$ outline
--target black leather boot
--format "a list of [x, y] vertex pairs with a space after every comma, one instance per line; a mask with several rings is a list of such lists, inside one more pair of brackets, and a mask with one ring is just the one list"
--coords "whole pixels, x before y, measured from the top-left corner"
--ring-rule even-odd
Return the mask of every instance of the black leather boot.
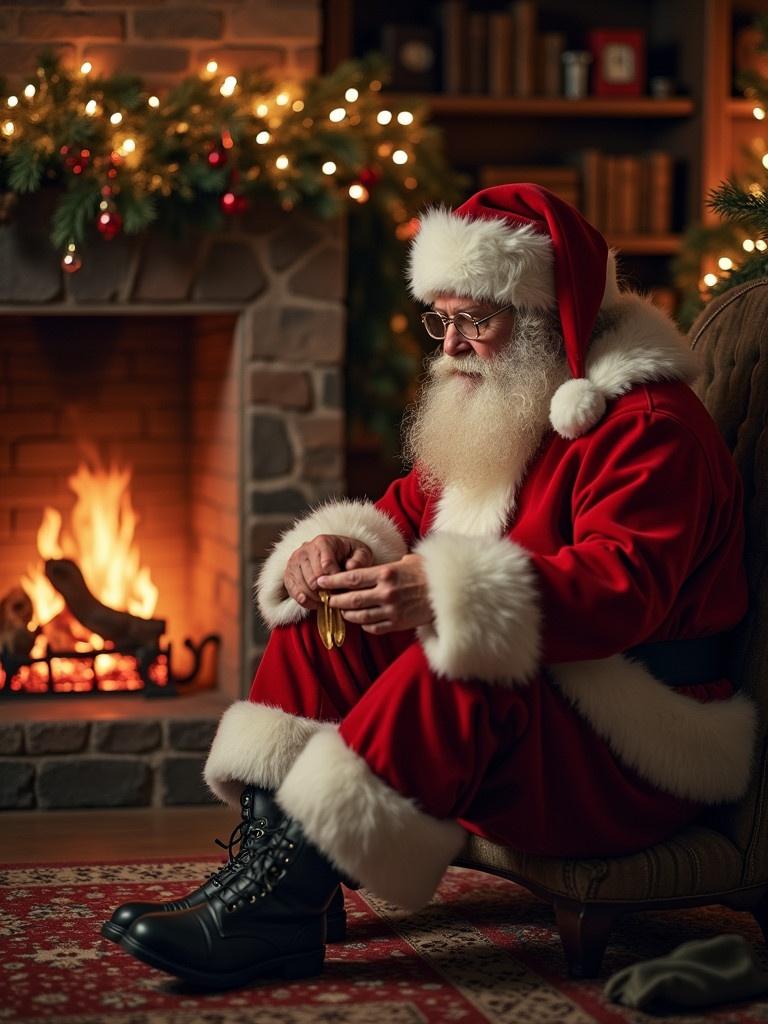
[[269, 828], [252, 857], [199, 905], [176, 912], [144, 915], [135, 921], [121, 941], [122, 948], [150, 965], [198, 986], [222, 989], [244, 985], [258, 978], [302, 978], [321, 972], [326, 938], [326, 914], [341, 877], [327, 859], [306, 839], [299, 822], [284, 816], [274, 828]]
[[[179, 900], [162, 903], [144, 902], [129, 902], [118, 907], [101, 929], [102, 936], [118, 944], [136, 919], [148, 913], [165, 913], [182, 910], [202, 904], [234, 875], [249, 860], [268, 827], [273, 826], [282, 814], [275, 803], [271, 792], [249, 785], [241, 794], [241, 822], [234, 828], [227, 845], [217, 839], [216, 843], [228, 850], [228, 859], [225, 865], [210, 876], [206, 882]], [[327, 942], [343, 942], [346, 936], [346, 916], [343, 893], [340, 885], [332, 898], [327, 915]]]

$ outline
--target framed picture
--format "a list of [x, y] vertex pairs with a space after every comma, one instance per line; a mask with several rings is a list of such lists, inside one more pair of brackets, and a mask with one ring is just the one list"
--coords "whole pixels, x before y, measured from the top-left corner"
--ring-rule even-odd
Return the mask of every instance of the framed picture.
[[645, 93], [646, 57], [645, 32], [638, 29], [596, 29], [589, 33], [589, 47], [593, 56], [593, 94], [597, 96], [636, 96]]
[[436, 57], [436, 49], [434, 35], [431, 29], [417, 26], [385, 25], [381, 31], [382, 50], [391, 67], [391, 87], [396, 90], [433, 91], [435, 87]]

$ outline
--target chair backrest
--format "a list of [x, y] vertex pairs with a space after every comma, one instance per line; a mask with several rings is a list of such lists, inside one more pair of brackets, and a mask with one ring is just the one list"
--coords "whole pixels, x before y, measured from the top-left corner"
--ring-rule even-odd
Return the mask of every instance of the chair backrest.
[[718, 297], [704, 309], [689, 333], [691, 345], [701, 358], [704, 371], [693, 387], [717, 423], [744, 480], [746, 529], [746, 560], [750, 597], [750, 609], [738, 632], [730, 672], [741, 690], [751, 694], [759, 705], [762, 722], [752, 782], [744, 800], [716, 812], [716, 824], [745, 854], [745, 882], [768, 879], [768, 778], [766, 728], [768, 717], [768, 277], [745, 284]]

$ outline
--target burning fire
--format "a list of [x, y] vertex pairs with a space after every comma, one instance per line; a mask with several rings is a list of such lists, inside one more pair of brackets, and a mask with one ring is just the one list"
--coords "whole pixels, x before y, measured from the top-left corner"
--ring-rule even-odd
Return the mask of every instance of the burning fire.
[[[62, 516], [58, 510], [47, 506], [37, 536], [37, 547], [41, 559], [70, 558], [78, 564], [90, 591], [105, 605], [146, 618], [151, 617], [157, 605], [158, 591], [147, 568], [141, 567], [139, 550], [133, 541], [138, 518], [133, 507], [130, 492], [131, 468], [112, 466], [108, 471], [99, 466], [93, 469], [82, 463], [67, 482], [78, 497], [71, 516], [71, 531], [62, 530]], [[20, 582], [33, 603], [36, 621], [32, 626], [48, 624], [64, 607], [63, 597], [52, 587], [40, 564], [30, 568]]]
[[[97, 652], [91, 662], [62, 658], [53, 659], [69, 678], [67, 682], [54, 684], [54, 689], [89, 690], [97, 686], [102, 689], [137, 689], [143, 685], [133, 657], [110, 652], [110, 643], [87, 629], [66, 609], [64, 599], [45, 575], [44, 562], [49, 559], [70, 559], [78, 565], [90, 593], [109, 608], [130, 613], [141, 618], [151, 618], [157, 605], [158, 590], [152, 581], [149, 569], [141, 566], [140, 554], [134, 538], [138, 517], [133, 507], [130, 491], [132, 469], [113, 465], [107, 470], [95, 458], [93, 467], [82, 462], [67, 482], [77, 497], [68, 528], [64, 527], [61, 512], [47, 506], [37, 536], [37, 547], [41, 562], [28, 568], [20, 583], [35, 608], [31, 629], [42, 628], [30, 656], [44, 657], [48, 649], [65, 652]], [[42, 664], [20, 669], [25, 689], [46, 688], [52, 684], [41, 676], [46, 667]]]

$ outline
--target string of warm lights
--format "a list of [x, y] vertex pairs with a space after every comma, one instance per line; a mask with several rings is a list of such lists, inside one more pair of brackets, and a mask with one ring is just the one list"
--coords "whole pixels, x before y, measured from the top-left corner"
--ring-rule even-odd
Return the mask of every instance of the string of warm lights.
[[[761, 136], [753, 138], [749, 151], [754, 163], [751, 181], [740, 184], [735, 179], [722, 184], [712, 194], [710, 204], [733, 227], [732, 252], [719, 255], [716, 260], [718, 272], [711, 270], [702, 277], [700, 284], [702, 291], [711, 295], [721, 291], [745, 277], [749, 279], [756, 272], [768, 270], [761, 256], [768, 251], [768, 243], [763, 235], [768, 233], [768, 180], [763, 173], [768, 171], [768, 140]], [[759, 124], [765, 121], [768, 102], [768, 83], [757, 69], [750, 69], [740, 74], [740, 84], [746, 95], [752, 102], [752, 116]], [[756, 27], [763, 37], [763, 49], [768, 48], [768, 14], [757, 18]], [[762, 173], [763, 181], [756, 180]], [[740, 244], [741, 254], [737, 251]]]
[[82, 251], [93, 229], [108, 241], [122, 232], [134, 234], [154, 223], [214, 228], [224, 216], [243, 213], [256, 200], [272, 201], [287, 211], [301, 206], [326, 217], [337, 213], [347, 204], [374, 203], [394, 224], [396, 236], [401, 240], [413, 233], [415, 211], [436, 198], [445, 198], [455, 180], [444, 163], [438, 138], [418, 104], [407, 110], [386, 105], [381, 64], [374, 59], [346, 63], [333, 73], [303, 82], [270, 83], [251, 71], [236, 75], [222, 70], [214, 59], [163, 97], [144, 89], [140, 80], [100, 76], [89, 60], [75, 74], [66, 70], [54, 56], [41, 56], [35, 80], [4, 100], [5, 118], [0, 113], [0, 190], [21, 195], [51, 186], [61, 193], [52, 221], [52, 239], [63, 254], [62, 265], [70, 273], [82, 266]]

